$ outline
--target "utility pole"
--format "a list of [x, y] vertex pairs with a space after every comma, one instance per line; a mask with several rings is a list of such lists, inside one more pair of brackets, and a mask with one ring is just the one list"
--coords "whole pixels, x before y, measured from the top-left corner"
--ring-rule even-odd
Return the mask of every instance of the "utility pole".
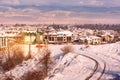
[[[40, 45], [40, 36], [38, 28], [37, 30], [36, 41], [38, 45], [39, 47]], [[40, 53], [40, 48], [38, 48], [38, 53]]]
[[9, 43], [10, 41], [7, 36], [7, 42], [8, 54], [8, 58], [10, 61], [10, 50], [9, 45], [10, 47]]
[[29, 49], [28, 58], [31, 58], [31, 34], [29, 33], [30, 40], [29, 43]]

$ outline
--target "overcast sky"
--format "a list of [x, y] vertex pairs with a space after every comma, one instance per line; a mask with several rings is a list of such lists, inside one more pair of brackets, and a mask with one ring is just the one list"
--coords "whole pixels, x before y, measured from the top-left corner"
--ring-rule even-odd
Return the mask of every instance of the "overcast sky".
[[106, 23], [115, 24], [120, 23], [120, 0], [0, 0], [0, 23], [32, 23], [30, 24], [39, 23], [55, 23], [72, 24], [76, 24], [95, 23]]

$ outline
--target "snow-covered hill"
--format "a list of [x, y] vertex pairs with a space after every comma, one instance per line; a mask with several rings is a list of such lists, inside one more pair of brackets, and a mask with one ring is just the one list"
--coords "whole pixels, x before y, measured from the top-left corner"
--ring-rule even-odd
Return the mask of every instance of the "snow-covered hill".
[[[69, 53], [62, 58], [59, 59], [56, 66], [51, 72], [51, 74], [45, 79], [48, 80], [85, 80], [85, 78], [89, 76], [92, 72], [94, 69], [95, 63], [91, 60], [85, 57], [80, 55], [76, 57], [74, 57], [78, 54], [83, 54], [92, 58], [93, 58], [99, 63], [98, 70], [96, 70], [95, 74], [89, 79], [92, 80], [96, 80], [100, 77], [101, 80], [120, 80], [120, 42], [118, 42], [116, 43], [100, 45], [90, 45], [87, 49], [85, 45], [72, 45], [74, 49], [74, 53]], [[51, 51], [55, 52], [60, 53], [56, 51], [61, 48], [59, 47], [61, 46], [57, 47], [57, 46]], [[102, 70], [105, 68], [105, 71]], [[103, 75], [102, 73], [103, 71]]]
[[[90, 74], [90, 71], [87, 70], [87, 68], [91, 68], [91, 70], [94, 66], [92, 65], [95, 65], [93, 61], [89, 59], [74, 53], [70, 53], [66, 54], [63, 58], [58, 61], [58, 63], [54, 69], [52, 70], [50, 76], [45, 80], [64, 80], [62, 79], [67, 80], [71, 80], [75, 79], [76, 80], [77, 77], [78, 79], [79, 80], [79, 77], [84, 80], [85, 78], [85, 76], [82, 76], [83, 74], [87, 76]], [[90, 63], [92, 64], [89, 64]]]
[[[63, 55], [61, 49], [64, 45], [48, 45], [48, 48], [51, 50], [52, 54], [51, 56], [56, 63], [55, 67], [51, 70], [48, 76], [48, 77], [45, 78], [45, 80], [86, 80], [120, 80], [120, 42], [116, 42], [118, 43], [107, 44], [99, 45], [89, 45], [89, 47], [86, 47], [86, 45], [69, 45], [73, 47], [73, 52], [71, 52], [65, 55]], [[41, 70], [42, 68], [41, 64], [38, 64], [40, 59], [43, 57], [41, 56], [36, 55], [35, 57], [34, 58], [24, 62], [21, 64], [17, 66], [13, 69], [5, 73], [1, 71], [0, 74], [0, 79], [1, 79], [7, 76], [13, 76], [18, 79], [25, 76], [26, 75], [31, 71], [37, 70]], [[36, 52], [38, 51], [35, 51], [36, 54], [37, 54]], [[31, 47], [34, 48], [35, 48], [36, 47]], [[34, 50], [36, 49], [32, 49]], [[2, 70], [1, 68], [0, 70]]]

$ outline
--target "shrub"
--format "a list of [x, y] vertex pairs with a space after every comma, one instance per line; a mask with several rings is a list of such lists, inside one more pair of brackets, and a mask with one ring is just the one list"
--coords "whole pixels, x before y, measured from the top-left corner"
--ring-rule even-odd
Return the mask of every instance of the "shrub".
[[5, 53], [8, 55], [5, 57], [3, 57], [7, 60], [5, 62], [0, 65], [2, 66], [4, 70], [9, 70], [13, 68], [17, 65], [21, 63], [23, 63], [21, 62], [25, 59], [22, 48], [20, 46], [16, 46], [14, 47], [7, 52], [9, 53]]
[[[51, 52], [48, 48], [44, 48], [41, 53], [41, 56], [43, 53], [43, 57], [39, 59], [38, 59], [40, 63], [40, 65], [43, 67], [39, 69], [41, 70], [38, 69], [33, 71], [29, 71], [25, 77], [25, 80], [44, 80], [45, 76], [46, 78], [49, 72], [52, 68], [53, 66], [52, 65], [52, 61], [50, 56]], [[22, 78], [22, 80], [23, 80], [23, 79]]]
[[43, 74], [44, 76], [43, 72], [39, 71], [32, 71], [34, 72], [29, 72], [27, 75], [26, 79], [24, 80], [44, 80], [44, 78]]
[[73, 47], [71, 46], [65, 46], [62, 48], [61, 49], [64, 55], [70, 52], [73, 52]]

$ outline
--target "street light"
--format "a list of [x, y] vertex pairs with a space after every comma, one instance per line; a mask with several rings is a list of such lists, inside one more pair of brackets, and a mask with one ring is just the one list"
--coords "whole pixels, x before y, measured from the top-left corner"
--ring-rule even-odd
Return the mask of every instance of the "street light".
[[29, 47], [28, 58], [31, 58], [31, 34], [29, 32], [29, 40], [30, 38], [29, 43]]
[[26, 34], [28, 35], [25, 37], [25, 43], [29, 44], [28, 45], [28, 51], [29, 49], [28, 54], [28, 58], [27, 56], [28, 59], [31, 58], [31, 33], [30, 32]]

